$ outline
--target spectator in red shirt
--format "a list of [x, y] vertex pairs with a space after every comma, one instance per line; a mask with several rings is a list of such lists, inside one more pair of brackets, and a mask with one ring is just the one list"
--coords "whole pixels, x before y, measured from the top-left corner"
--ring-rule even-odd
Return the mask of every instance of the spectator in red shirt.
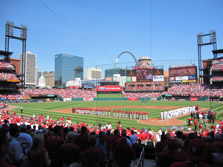
[[147, 134], [143, 131], [145, 130], [141, 130], [139, 137], [141, 141], [141, 145], [142, 144], [146, 145], [147, 143], [147, 136], [148, 138]]
[[214, 124], [214, 122], [211, 127], [214, 132], [215, 132], [216, 128]]
[[199, 125], [199, 132], [201, 133], [203, 129], [203, 127], [201, 123]]
[[195, 131], [197, 131], [197, 127], [198, 123], [197, 119], [194, 120]]
[[64, 117], [62, 117], [60, 118], [61, 122], [64, 122]]

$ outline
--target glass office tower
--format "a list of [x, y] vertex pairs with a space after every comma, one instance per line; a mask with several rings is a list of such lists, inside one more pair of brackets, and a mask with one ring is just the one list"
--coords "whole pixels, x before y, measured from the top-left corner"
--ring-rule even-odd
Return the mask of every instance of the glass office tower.
[[58, 87], [65, 87], [67, 81], [72, 80], [73, 80], [76, 78], [80, 78], [82, 81], [83, 77], [83, 57], [80, 57], [67, 54], [58, 54], [56, 55], [55, 56], [55, 86]]

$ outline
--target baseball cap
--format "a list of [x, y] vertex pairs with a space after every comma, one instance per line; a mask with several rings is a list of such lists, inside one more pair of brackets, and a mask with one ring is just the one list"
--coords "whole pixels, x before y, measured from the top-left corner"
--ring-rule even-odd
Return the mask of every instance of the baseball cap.
[[199, 139], [192, 139], [190, 142], [186, 152], [185, 156], [191, 160], [200, 161], [205, 157], [206, 146], [205, 142]]

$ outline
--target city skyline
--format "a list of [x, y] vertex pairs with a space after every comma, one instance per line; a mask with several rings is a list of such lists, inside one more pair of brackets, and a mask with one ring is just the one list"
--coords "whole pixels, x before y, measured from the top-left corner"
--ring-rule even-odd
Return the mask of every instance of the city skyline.
[[[17, 26], [23, 25], [27, 26], [27, 51], [31, 51], [37, 55], [37, 66], [40, 71], [54, 71], [54, 56], [61, 53], [70, 54], [84, 58], [84, 69], [97, 67], [102, 69], [111, 68], [119, 54], [124, 51], [129, 51], [134, 54], [137, 60], [141, 57], [150, 57], [155, 65], [164, 65], [165, 71], [171, 63], [186, 63], [193, 62], [198, 65], [197, 59], [198, 55], [197, 50], [197, 34], [201, 32], [205, 34], [212, 30], [216, 30], [217, 40], [217, 49], [223, 49], [223, 23], [222, 19], [223, 13], [221, 9], [223, 5], [223, 1], [219, 0], [213, 0], [181, 1], [173, 0], [167, 1], [163, 0], [121, 1], [114, 1], [110, 2], [99, 0], [93, 1], [75, 1], [71, 2], [37, 0], [33, 1], [25, 0], [18, 1], [14, 0], [0, 0], [0, 50], [4, 50], [4, 44], [5, 24], [7, 20], [12, 21]], [[20, 41], [10, 40], [9, 51], [14, 52], [11, 58], [18, 58], [22, 50], [22, 45]], [[126, 54], [120, 58], [118, 66], [128, 66], [134, 61], [130, 55]], [[212, 58], [212, 46], [202, 47], [202, 59]], [[207, 41], [210, 39], [206, 38], [203, 40]], [[16, 30], [15, 35], [19, 35]]]

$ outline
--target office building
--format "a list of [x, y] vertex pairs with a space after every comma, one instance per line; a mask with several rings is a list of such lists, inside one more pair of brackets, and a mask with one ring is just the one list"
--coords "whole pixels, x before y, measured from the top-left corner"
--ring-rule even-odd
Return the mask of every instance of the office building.
[[72, 80], [73, 80], [76, 78], [80, 78], [82, 81], [83, 77], [83, 57], [80, 57], [67, 54], [58, 54], [56, 55], [55, 56], [55, 86], [58, 87], [65, 87], [67, 81]]
[[[32, 52], [28, 51], [30, 52], [26, 52], [25, 59], [26, 60], [25, 63], [25, 83], [26, 87], [36, 87], [37, 81], [37, 55], [32, 53]], [[19, 55], [19, 56], [22, 61], [22, 54]], [[20, 73], [22, 73], [21, 69], [23, 68], [21, 66], [20, 68]], [[22, 63], [19, 64], [22, 65]]]
[[86, 79], [89, 80], [97, 79], [101, 79], [102, 70], [97, 68], [98, 69], [94, 68], [88, 68], [87, 70], [87, 74]]

